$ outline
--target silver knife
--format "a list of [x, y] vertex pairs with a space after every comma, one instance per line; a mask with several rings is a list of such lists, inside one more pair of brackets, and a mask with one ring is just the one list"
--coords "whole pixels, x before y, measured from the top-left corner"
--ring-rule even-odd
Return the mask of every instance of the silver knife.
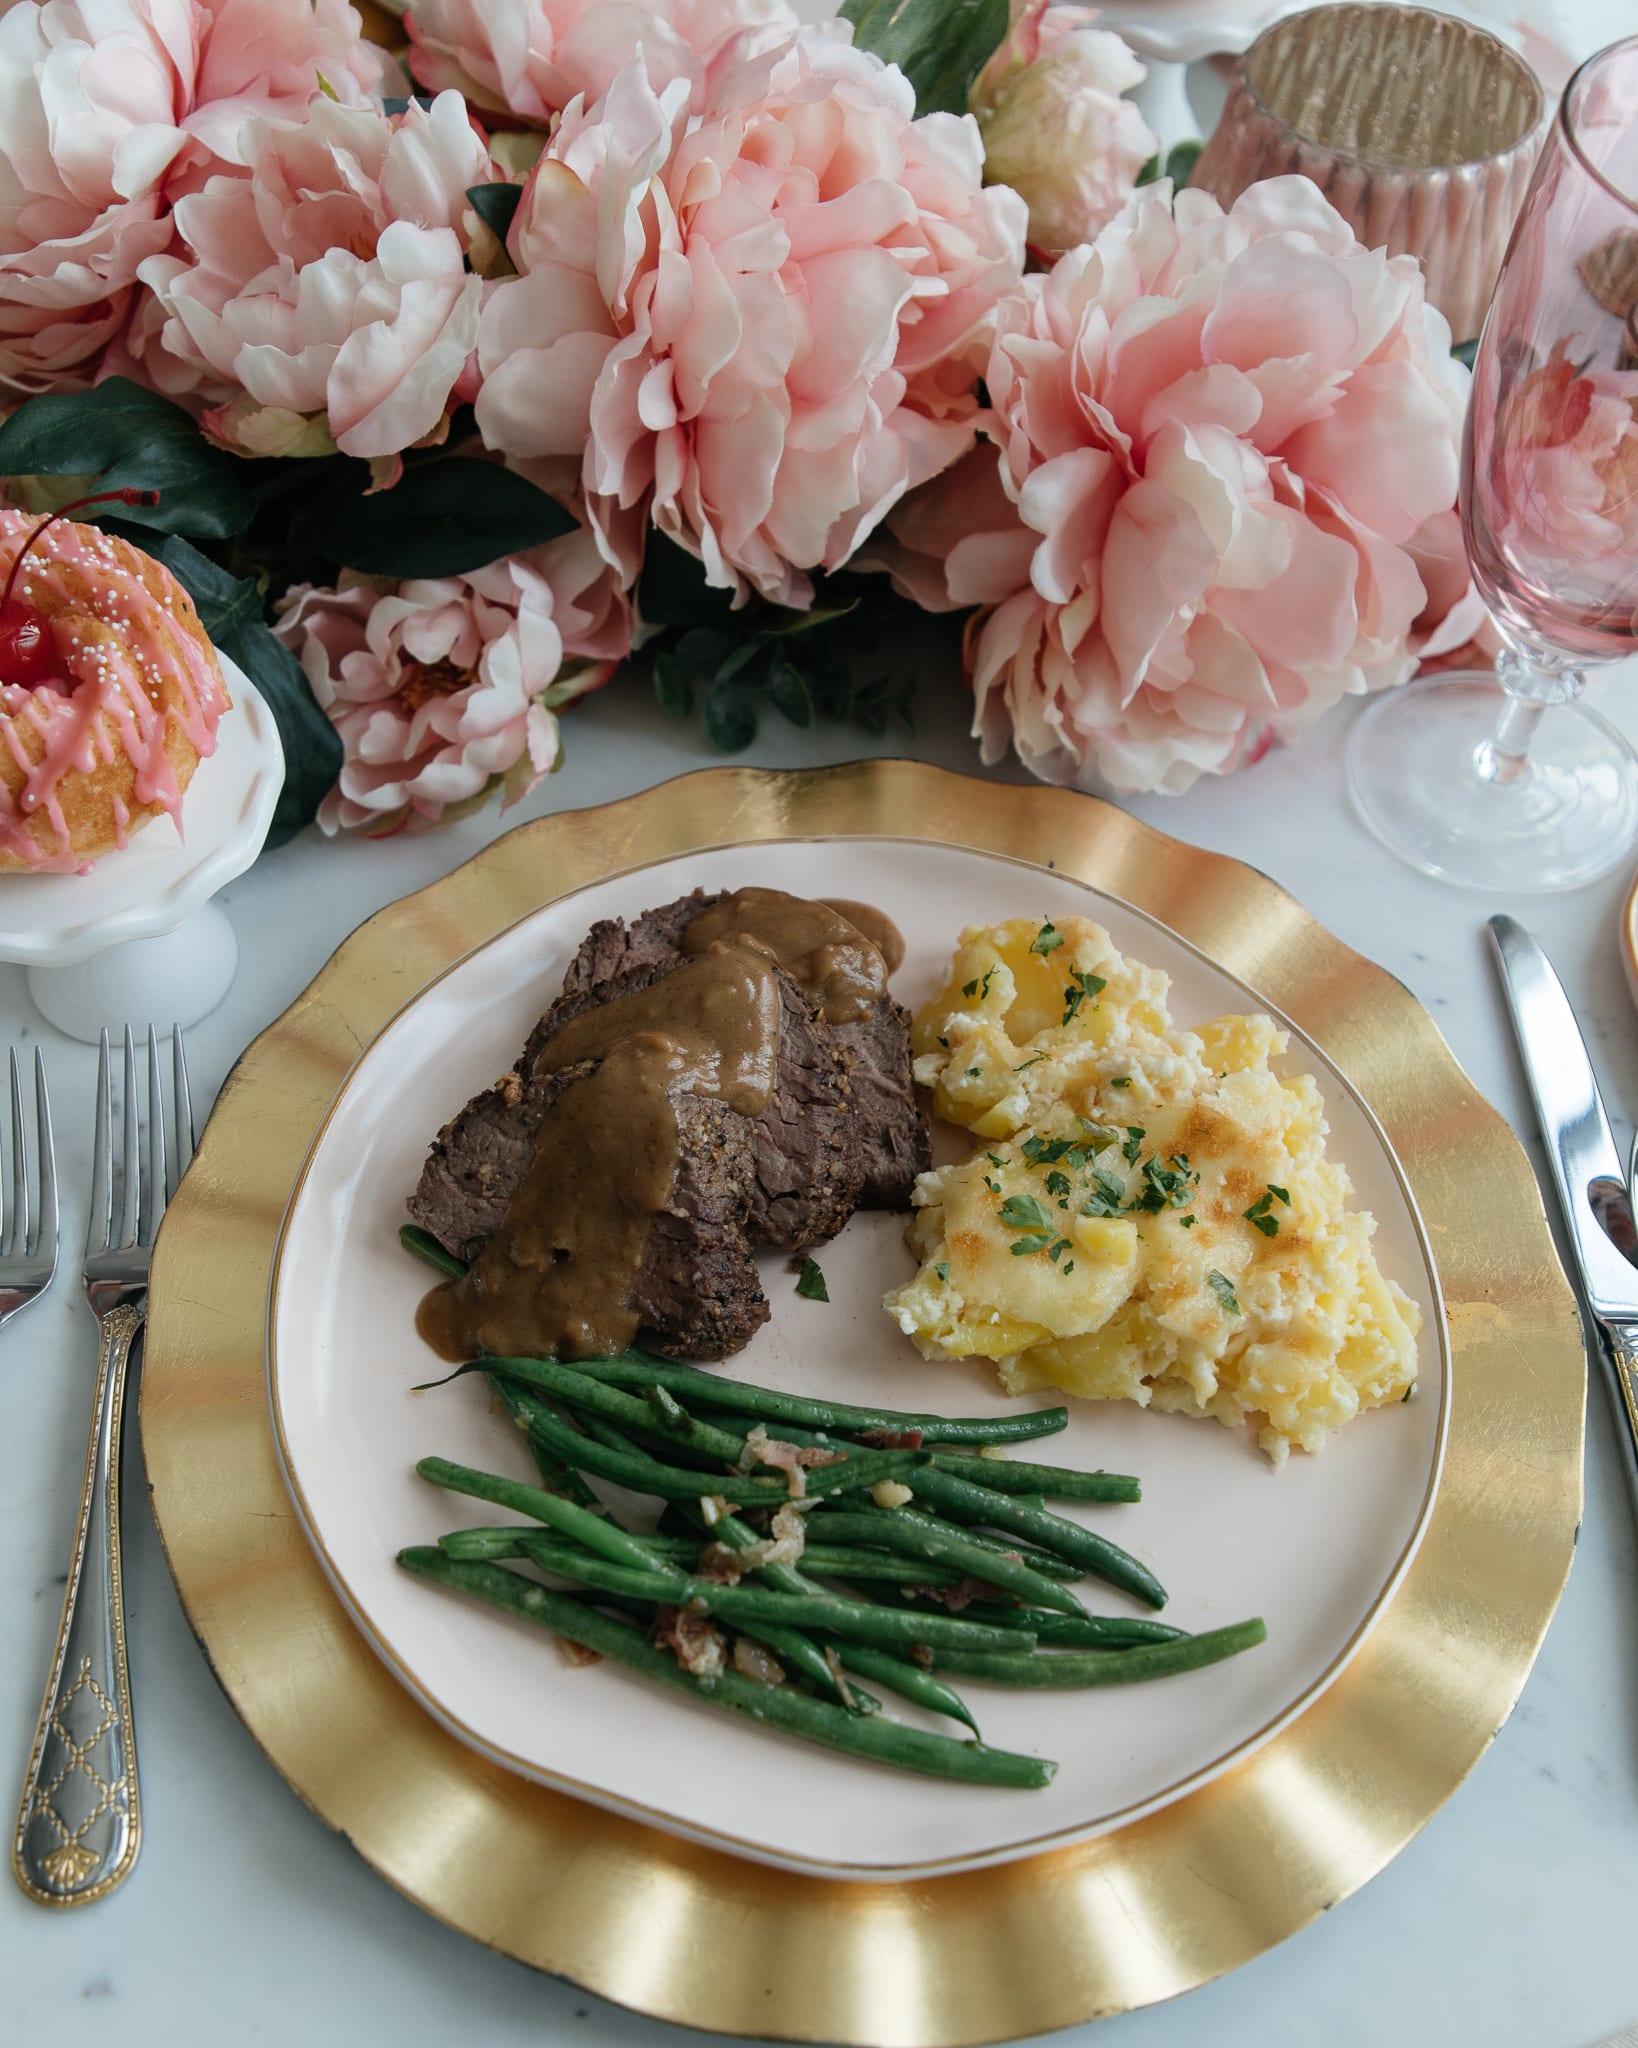
[[1546, 1144], [1551, 1172], [1589, 1309], [1604, 1335], [1603, 1353], [1611, 1372], [1628, 1478], [1638, 1506], [1638, 1263], [1638, 1230], [1623, 1170], [1584, 1041], [1565, 992], [1541, 948], [1514, 918], [1498, 914], [1488, 920], [1529, 1086]]

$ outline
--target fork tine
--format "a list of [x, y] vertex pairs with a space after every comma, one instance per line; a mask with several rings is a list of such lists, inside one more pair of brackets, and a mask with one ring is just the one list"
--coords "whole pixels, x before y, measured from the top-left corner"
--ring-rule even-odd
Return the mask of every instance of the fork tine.
[[22, 1112], [19, 1071], [15, 1048], [8, 1050], [12, 1124], [11, 1167], [11, 1193], [9, 1206], [6, 1198], [4, 1173], [0, 1170], [0, 1256], [11, 1257], [26, 1247], [29, 1230], [29, 1184], [25, 1129]]
[[111, 1117], [108, 1034], [105, 1029], [101, 1032], [95, 1117], [91, 1193], [86, 1248], [87, 1257], [100, 1255], [109, 1249], [112, 1225], [113, 1197], [111, 1154]]
[[27, 1246], [28, 1254], [37, 1255], [43, 1242], [55, 1249], [59, 1236], [59, 1221], [53, 1137], [48, 1089], [42, 1053], [37, 1045], [35, 1052], [35, 1082], [38, 1148], [40, 1161], [38, 1214], [33, 1235]]
[[191, 1162], [194, 1149], [194, 1130], [191, 1100], [181, 1025], [174, 1025], [172, 1036], [173, 1067], [175, 1179], [170, 1183], [174, 1189]]
[[139, 1242], [151, 1247], [167, 1202], [165, 1117], [157, 1038], [154, 1026], [150, 1023], [147, 1044], [148, 1123]]
[[126, 1249], [136, 1245], [140, 1214], [141, 1166], [135, 1050], [132, 1032], [128, 1024], [124, 1031], [122, 1116], [123, 1136], [120, 1171], [121, 1179], [121, 1219], [116, 1249]]

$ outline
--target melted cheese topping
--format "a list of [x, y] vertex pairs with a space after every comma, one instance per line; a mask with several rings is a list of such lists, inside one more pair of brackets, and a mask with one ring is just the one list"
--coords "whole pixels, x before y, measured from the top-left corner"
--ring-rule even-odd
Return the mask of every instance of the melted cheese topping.
[[1171, 1022], [1166, 975], [1122, 956], [1097, 923], [1067, 918], [1058, 927], [1022, 920], [964, 933], [941, 992], [916, 1015], [912, 1036], [916, 1079], [933, 1090], [936, 1111], [981, 1139], [970, 1158], [921, 1176], [907, 1238], [921, 1269], [884, 1304], [927, 1358], [988, 1357], [1010, 1391], [1051, 1388], [1249, 1425], [1276, 1463], [1295, 1445], [1312, 1452], [1359, 1410], [1403, 1399], [1416, 1379], [1418, 1308], [1376, 1265], [1372, 1217], [1351, 1206], [1348, 1174], [1325, 1154], [1326, 1116], [1314, 1079], [1274, 1072], [1288, 1038], [1266, 1015], [1226, 1016], [1191, 1032]]

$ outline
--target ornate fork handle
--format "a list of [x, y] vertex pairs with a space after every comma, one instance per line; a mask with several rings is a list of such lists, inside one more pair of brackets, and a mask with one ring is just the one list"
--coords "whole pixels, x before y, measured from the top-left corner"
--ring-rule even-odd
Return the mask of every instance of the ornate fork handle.
[[143, 1321], [143, 1308], [125, 1303], [100, 1316], [100, 1353], [83, 1494], [59, 1634], [23, 1793], [13, 1851], [15, 1874], [24, 1891], [41, 1904], [75, 1906], [103, 1898], [125, 1878], [137, 1859], [141, 1829], [136, 1749], [126, 1649], [120, 1548], [119, 1455], [125, 1382], [130, 1349]]

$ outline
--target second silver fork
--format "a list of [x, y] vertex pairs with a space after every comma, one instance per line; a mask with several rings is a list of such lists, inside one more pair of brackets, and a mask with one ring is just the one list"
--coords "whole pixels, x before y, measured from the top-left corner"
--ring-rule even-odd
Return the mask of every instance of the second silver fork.
[[180, 1031], [173, 1032], [174, 1119], [169, 1161], [158, 1040], [150, 1028], [147, 1048], [148, 1118], [145, 1144], [138, 1111], [137, 1063], [132, 1034], [125, 1030], [120, 1151], [116, 1177], [107, 1033], [101, 1036], [90, 1215], [84, 1270], [85, 1295], [99, 1323], [99, 1362], [82, 1497], [60, 1629], [22, 1798], [13, 1848], [14, 1873], [23, 1891], [43, 1905], [89, 1904], [111, 1892], [131, 1870], [140, 1847], [141, 1811], [124, 1617], [120, 1536], [120, 1442], [127, 1364], [144, 1318], [150, 1254], [168, 1196], [192, 1155], [191, 1111]]

